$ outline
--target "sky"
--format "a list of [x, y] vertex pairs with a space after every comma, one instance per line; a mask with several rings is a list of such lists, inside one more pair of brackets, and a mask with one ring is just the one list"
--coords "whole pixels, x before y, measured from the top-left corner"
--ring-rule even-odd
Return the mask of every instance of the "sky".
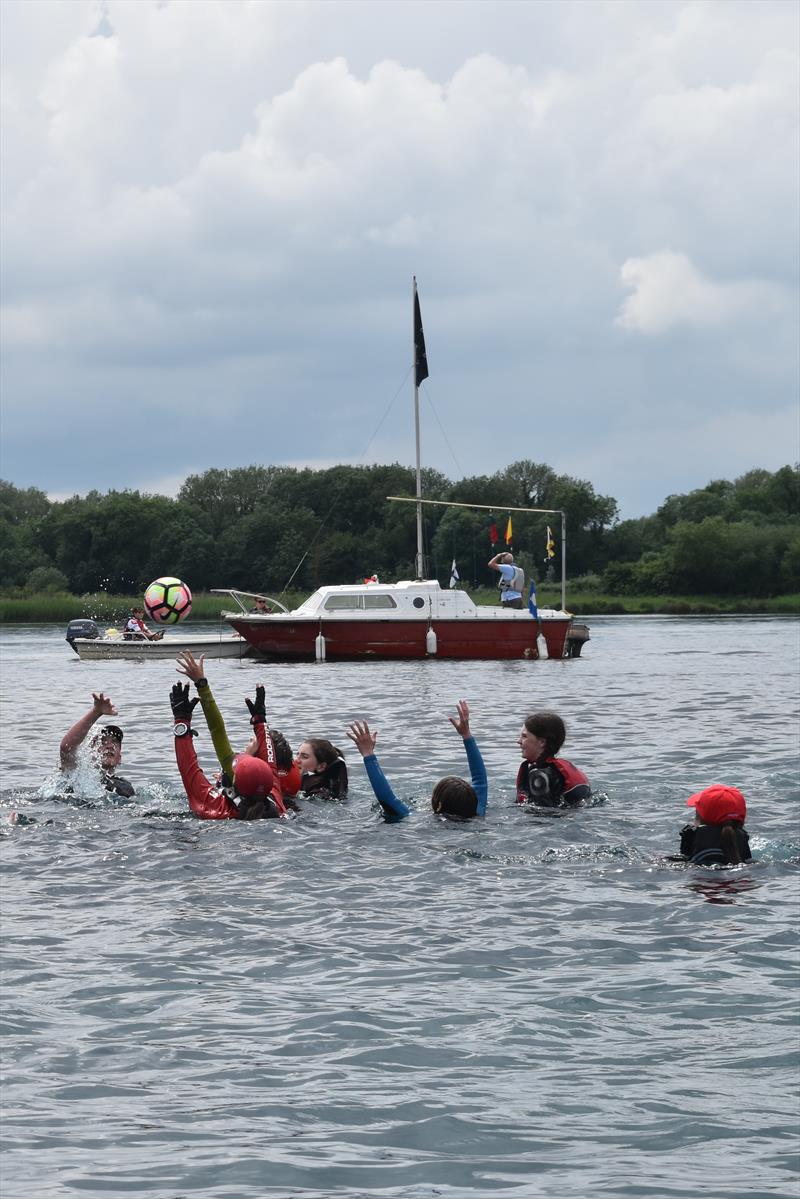
[[430, 376], [421, 389], [422, 463], [453, 479], [492, 473], [523, 457], [592, 483], [598, 493], [616, 498], [623, 518], [652, 514], [667, 496], [799, 460], [800, 8], [793, 0], [511, 0], [289, 0], [4, 0], [0, 7], [0, 350], [0, 475], [20, 487], [38, 486], [53, 498], [124, 488], [173, 495], [192, 472], [251, 465], [413, 464], [412, 277], [418, 281]]

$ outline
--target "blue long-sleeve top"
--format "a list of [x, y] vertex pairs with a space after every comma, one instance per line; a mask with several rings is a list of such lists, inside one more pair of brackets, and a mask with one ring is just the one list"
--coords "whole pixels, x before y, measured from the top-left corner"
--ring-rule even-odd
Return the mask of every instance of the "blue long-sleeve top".
[[[410, 814], [411, 810], [406, 804], [395, 796], [382, 770], [375, 754], [369, 754], [363, 760], [373, 791], [387, 818], [394, 820], [401, 820]], [[474, 737], [470, 736], [463, 741], [471, 773], [471, 784], [477, 796], [477, 816], [485, 816], [488, 799], [488, 783], [485, 765], [481, 754]]]

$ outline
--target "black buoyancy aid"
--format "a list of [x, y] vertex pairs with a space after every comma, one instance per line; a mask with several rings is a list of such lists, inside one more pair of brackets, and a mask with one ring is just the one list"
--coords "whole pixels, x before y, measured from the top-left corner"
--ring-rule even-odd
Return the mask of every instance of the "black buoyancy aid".
[[101, 780], [106, 790], [125, 798], [130, 798], [135, 795], [135, 790], [130, 781], [121, 776], [115, 774], [101, 773]]
[[516, 802], [521, 803], [531, 802], [550, 807], [566, 805], [575, 805], [591, 796], [591, 788], [587, 776], [579, 769], [565, 759], [550, 757], [533, 764], [525, 760], [520, 765], [516, 781]]
[[[728, 865], [732, 864], [725, 851], [722, 837], [723, 825], [687, 825], [681, 832], [681, 854], [694, 864], [705, 865]], [[742, 861], [752, 860], [749, 845], [749, 837], [745, 829], [739, 825], [731, 825], [739, 855]]]

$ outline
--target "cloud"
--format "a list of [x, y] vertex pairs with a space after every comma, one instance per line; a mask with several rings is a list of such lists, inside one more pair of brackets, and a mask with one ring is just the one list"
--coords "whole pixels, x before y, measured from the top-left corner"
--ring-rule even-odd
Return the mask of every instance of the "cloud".
[[[574, 474], [578, 460], [599, 489], [615, 495], [622, 484], [614, 447], [626, 430], [689, 408], [708, 419], [726, 398], [765, 417], [758, 452], [765, 467], [780, 466], [793, 437], [785, 399], [797, 389], [797, 10], [780, 2], [634, 5], [588, 0], [580, 5], [341, 3], [265, 4], [248, 0], [7, 2], [0, 6], [3, 294], [0, 318], [7, 471], [17, 482], [57, 490], [128, 485], [199, 469], [261, 461], [356, 460], [408, 371], [410, 276], [420, 281], [432, 378], [427, 385], [450, 439], [426, 430], [426, 462], [447, 472], [486, 473], [524, 455]], [[66, 455], [57, 431], [65, 411], [128, 429], [132, 410], [143, 424], [117, 444], [114, 461], [84, 440]], [[625, 498], [625, 508], [650, 509], [671, 489], [669, 465], [657, 460]], [[409, 416], [399, 403], [381, 431], [380, 452], [411, 461]], [[724, 450], [707, 446], [708, 472], [725, 475]]]
[[778, 285], [757, 281], [736, 281], [725, 284], [716, 283], [703, 276], [694, 266], [686, 255], [665, 250], [642, 258], [629, 259], [622, 266], [620, 273], [623, 284], [632, 291], [616, 321], [620, 327], [646, 334], [658, 334], [682, 325], [699, 327], [708, 326], [720, 327], [745, 320], [770, 321], [791, 306], [791, 299]]

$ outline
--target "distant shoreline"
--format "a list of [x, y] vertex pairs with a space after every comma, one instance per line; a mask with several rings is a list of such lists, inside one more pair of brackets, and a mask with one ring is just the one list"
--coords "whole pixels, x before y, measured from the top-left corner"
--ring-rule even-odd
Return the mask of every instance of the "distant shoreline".
[[[800, 615], [800, 593], [766, 598], [718, 596], [623, 596], [592, 592], [576, 586], [574, 593], [567, 589], [567, 609], [577, 617], [643, 615]], [[132, 607], [141, 603], [141, 596], [114, 596], [106, 594], [75, 596], [65, 593], [52, 593], [43, 595], [0, 596], [0, 624], [25, 623], [68, 623], [71, 619], [89, 618], [106, 625], [117, 623], [127, 618]], [[227, 605], [223, 596], [202, 593], [194, 596], [192, 615], [193, 620], [219, 621], [221, 610], [235, 608], [232, 601]], [[540, 586], [536, 596], [540, 608], [560, 607], [560, 591]], [[466, 589], [477, 604], [497, 604], [497, 592], [486, 588]], [[277, 597], [288, 608], [296, 607], [307, 597], [306, 593], [292, 593]]]

